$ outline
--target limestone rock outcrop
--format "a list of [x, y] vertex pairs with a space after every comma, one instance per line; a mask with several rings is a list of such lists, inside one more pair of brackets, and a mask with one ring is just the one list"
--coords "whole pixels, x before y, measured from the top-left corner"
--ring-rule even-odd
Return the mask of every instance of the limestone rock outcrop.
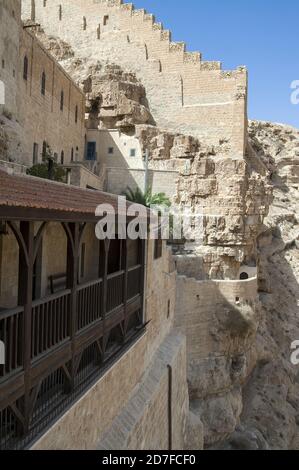
[[145, 89], [134, 73], [126, 72], [119, 66], [113, 63], [101, 60], [96, 61], [78, 57], [71, 46], [66, 42], [55, 36], [45, 34], [44, 30], [40, 27], [33, 27], [32, 31], [42, 43], [45, 48], [52, 54], [85, 92], [87, 97], [87, 111], [89, 121], [88, 126], [92, 128], [101, 127], [112, 129], [119, 129], [126, 132], [134, 130], [136, 124], [154, 124], [154, 121], [148, 108]]
[[152, 119], [149, 111], [144, 104], [146, 99], [145, 89], [132, 73], [125, 73], [120, 67], [112, 65], [105, 65], [102, 75], [95, 73], [94, 67], [89, 68], [89, 77], [83, 82], [84, 88], [89, 87], [88, 92], [88, 97], [87, 110], [89, 113], [90, 120], [97, 121], [103, 127], [111, 129], [115, 128], [126, 131], [133, 130], [137, 124], [150, 123]]
[[231, 438], [228, 444], [234, 447], [242, 445], [245, 449], [253, 446], [260, 449], [267, 447], [274, 449], [298, 449], [299, 439], [299, 368], [291, 363], [291, 343], [299, 339], [299, 310], [298, 306], [299, 290], [299, 225], [298, 214], [299, 205], [298, 180], [296, 176], [299, 159], [299, 131], [291, 127], [260, 122], [250, 122], [249, 133], [252, 146], [256, 149], [261, 160], [271, 174], [274, 199], [264, 223], [264, 228], [258, 239], [259, 265], [259, 285], [262, 317], [257, 336], [256, 365], [243, 390], [243, 410], [241, 416], [241, 426]]
[[[39, 26], [35, 26], [34, 28], [30, 28], [36, 36], [42, 43], [45, 48], [59, 61], [66, 60], [71, 58], [75, 55], [73, 50], [71, 46], [66, 42], [56, 36], [46, 35], [43, 29]], [[32, 20], [27, 21], [28, 25], [32, 25]]]

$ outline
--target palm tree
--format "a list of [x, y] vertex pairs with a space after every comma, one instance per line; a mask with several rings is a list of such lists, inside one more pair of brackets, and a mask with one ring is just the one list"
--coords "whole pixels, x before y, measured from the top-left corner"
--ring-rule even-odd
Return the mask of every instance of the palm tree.
[[152, 194], [152, 189], [150, 188], [144, 193], [138, 188], [134, 190], [132, 188], [128, 188], [124, 194], [129, 202], [136, 203], [147, 207], [156, 206], [162, 206], [171, 207], [171, 200], [167, 197], [165, 193], [160, 193]]

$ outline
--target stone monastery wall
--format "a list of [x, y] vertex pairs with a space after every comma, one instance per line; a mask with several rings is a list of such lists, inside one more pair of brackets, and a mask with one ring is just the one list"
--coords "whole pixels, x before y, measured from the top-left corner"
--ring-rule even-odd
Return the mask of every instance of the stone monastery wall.
[[192, 134], [212, 144], [219, 144], [219, 140], [230, 142], [232, 155], [239, 158], [244, 155], [246, 130], [247, 72], [242, 67], [234, 71], [222, 71], [220, 62], [203, 62], [199, 52], [186, 52], [186, 44], [172, 42], [170, 31], [164, 30], [162, 24], [156, 23], [153, 15], [148, 14], [143, 10], [135, 10], [133, 5], [129, 3], [123, 4], [121, 0], [104, 0], [100, 1], [88, 0], [24, 0], [23, 5], [23, 19], [31, 18], [41, 24], [47, 34], [58, 36], [72, 46], [80, 58], [114, 62], [126, 69], [136, 73], [146, 87], [150, 109], [158, 127], [171, 131]]
[[[23, 164], [33, 165], [33, 149], [34, 143], [38, 145], [37, 155], [40, 162], [43, 143], [45, 140], [56, 154], [60, 163], [62, 152], [64, 156], [64, 163], [68, 163], [77, 154], [82, 161], [84, 153], [84, 142], [85, 128], [84, 124], [85, 112], [85, 96], [66, 73], [48, 53], [36, 38], [27, 30], [22, 30], [20, 44], [20, 60], [21, 64], [20, 83], [20, 91], [21, 95], [20, 106], [21, 122], [25, 131], [23, 142]], [[25, 57], [28, 61], [28, 72], [27, 79], [24, 78], [23, 70]], [[43, 73], [45, 73], [45, 94], [41, 94], [41, 82]], [[63, 109], [61, 109], [61, 93], [63, 93]]]
[[[62, 155], [64, 164], [77, 159], [83, 160], [84, 154], [85, 118], [85, 95], [52, 56], [45, 49], [35, 36], [21, 25], [21, 0], [0, 0], [0, 18], [1, 22], [0, 35], [0, 113], [6, 120], [7, 126], [11, 128], [13, 132], [10, 139], [10, 157], [13, 162], [29, 166], [41, 161], [43, 142], [48, 142], [60, 163]], [[45, 92], [42, 94], [42, 77], [45, 73]], [[4, 104], [1, 104], [2, 88], [4, 83]], [[61, 109], [61, 96], [63, 92], [63, 105]]]

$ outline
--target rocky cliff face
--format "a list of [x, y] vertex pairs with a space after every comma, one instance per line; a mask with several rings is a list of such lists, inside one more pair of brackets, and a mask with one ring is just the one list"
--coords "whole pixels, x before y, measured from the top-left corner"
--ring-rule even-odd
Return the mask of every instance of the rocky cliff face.
[[299, 339], [299, 224], [298, 216], [299, 202], [299, 180], [298, 176], [299, 154], [299, 131], [287, 126], [258, 122], [251, 122], [249, 128], [250, 141], [259, 158], [270, 172], [274, 198], [272, 203], [261, 234], [258, 238], [260, 299], [262, 316], [257, 335], [255, 366], [243, 389], [243, 409], [240, 420], [241, 425], [226, 445], [233, 448], [241, 448], [256, 449], [260, 448], [291, 449], [299, 449], [299, 367], [291, 364], [291, 343]]

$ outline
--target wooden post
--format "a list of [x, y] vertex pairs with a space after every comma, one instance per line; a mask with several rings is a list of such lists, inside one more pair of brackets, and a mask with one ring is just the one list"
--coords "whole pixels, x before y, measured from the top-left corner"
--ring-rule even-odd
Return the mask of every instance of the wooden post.
[[141, 303], [142, 315], [141, 315], [143, 325], [146, 321], [145, 316], [145, 306], [146, 308], [145, 301], [146, 280], [147, 252], [147, 244], [146, 240], [141, 240], [141, 270], [140, 283]]
[[70, 308], [70, 334], [72, 351], [71, 372], [70, 370], [71, 380], [70, 389], [73, 390], [74, 386], [76, 372], [75, 349], [75, 338], [77, 330], [78, 317], [77, 304], [78, 268], [79, 270], [79, 250], [80, 246], [79, 225], [78, 223], [71, 223], [69, 226], [70, 232], [68, 241], [67, 256], [67, 288], [71, 289]]
[[106, 347], [108, 338], [106, 336], [106, 325], [107, 303], [107, 297], [108, 281], [107, 276], [108, 278], [108, 261], [110, 244], [110, 240], [106, 239], [103, 243], [104, 247], [105, 259], [103, 274], [103, 291], [102, 302], [103, 324], [103, 348], [104, 354], [105, 356]]
[[128, 325], [127, 312], [128, 291], [128, 248], [127, 237], [124, 241], [124, 248], [125, 268], [124, 291], [124, 337], [124, 341], [126, 340], [127, 330]]
[[24, 432], [27, 433], [29, 429], [31, 417], [31, 380], [30, 376], [31, 362], [32, 327], [32, 303], [33, 281], [34, 249], [34, 226], [33, 222], [20, 222], [20, 232], [24, 241], [24, 248], [26, 248], [28, 257], [26, 262], [25, 253], [20, 249], [19, 261], [18, 304], [24, 306], [24, 333], [23, 340], [24, 362], [24, 387], [25, 391], [24, 400]]

